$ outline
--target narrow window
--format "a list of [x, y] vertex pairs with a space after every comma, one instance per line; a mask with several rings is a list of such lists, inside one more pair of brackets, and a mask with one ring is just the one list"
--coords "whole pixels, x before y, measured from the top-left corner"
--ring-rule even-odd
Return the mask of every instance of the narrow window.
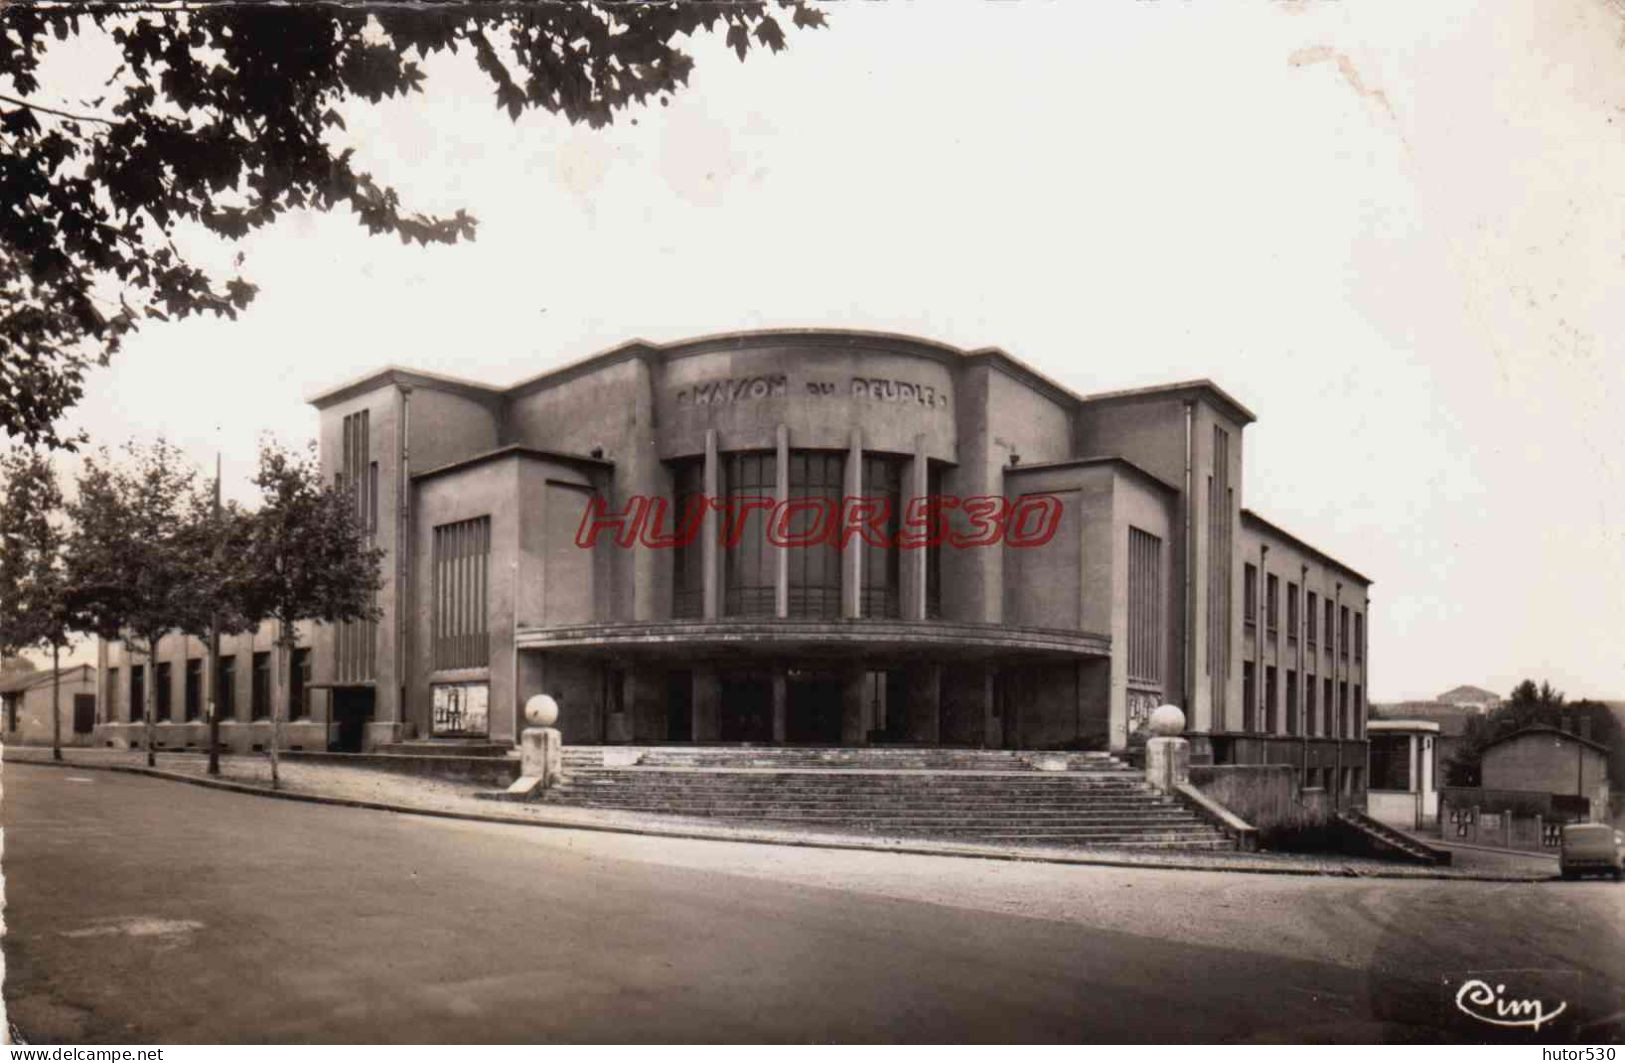
[[194, 721], [201, 717], [202, 696], [203, 662], [201, 658], [188, 658], [185, 663], [183, 712], [186, 721]]
[[145, 694], [145, 665], [132, 665], [130, 677], [130, 696], [129, 719], [132, 723], [144, 721], [146, 709]]
[[1268, 631], [1272, 633], [1276, 632], [1278, 628], [1279, 610], [1279, 581], [1277, 576], [1270, 573], [1267, 577], [1266, 610], [1266, 626]]
[[437, 670], [489, 667], [488, 616], [490, 549], [490, 517], [481, 517], [438, 526], [433, 529], [432, 555], [433, 587], [433, 665]]
[[[863, 541], [861, 615], [865, 617], [896, 618], [900, 616], [900, 552], [892, 545], [898, 533], [901, 521], [903, 464], [900, 459], [881, 455], [865, 455], [862, 464], [861, 497], [883, 505], [888, 516], [883, 526], [884, 547]], [[855, 540], [851, 545], [856, 549], [860, 544]]]
[[[704, 552], [706, 548], [702, 535], [696, 534], [688, 541], [673, 549], [673, 591], [672, 614], [675, 618], [700, 618], [704, 613]], [[681, 527], [690, 510], [704, 504], [704, 459], [690, 459], [675, 464], [672, 471], [673, 487], [667, 514], [674, 532]]]
[[1289, 644], [1297, 642], [1300, 619], [1299, 599], [1300, 589], [1296, 583], [1289, 582], [1287, 586], [1287, 636]]
[[257, 652], [252, 655], [251, 666], [251, 719], [269, 718], [271, 701], [270, 690], [271, 669], [270, 664], [270, 654], [266, 652]]
[[1258, 569], [1253, 565], [1249, 563], [1244, 566], [1244, 620], [1248, 625], [1256, 624], [1258, 608]]
[[160, 662], [155, 665], [154, 673], [156, 708], [156, 720], [161, 722], [172, 720], [172, 671], [170, 662]]
[[[789, 549], [789, 614], [793, 617], [833, 618], [841, 615], [841, 554], [834, 541]], [[770, 568], [748, 549], [755, 539], [755, 549], [766, 555], [764, 525], [765, 515], [746, 527], [745, 539], [729, 555], [737, 564], [737, 577], [731, 568], [730, 612], [745, 615], [774, 611], [774, 581]], [[845, 456], [844, 452], [792, 451], [789, 456], [788, 499], [818, 499], [839, 523], [844, 492]], [[766, 456], [769, 466], [765, 489], [751, 485], [763, 482], [764, 477], [752, 475], [752, 455], [743, 454], [738, 457], [744, 484], [736, 491], [739, 498], [772, 493], [771, 455]], [[816, 515], [813, 511], [793, 522], [788, 530], [791, 535], [808, 532]], [[758, 563], [766, 569], [767, 575], [756, 575]], [[729, 483], [730, 496], [736, 494], [733, 482]], [[761, 601], [765, 584], [765, 605]]]
[[1354, 659], [1356, 663], [1362, 662], [1364, 658], [1365, 627], [1363, 614], [1356, 612], [1353, 617], [1354, 623]]
[[1160, 687], [1163, 676], [1162, 647], [1162, 620], [1161, 538], [1130, 526], [1128, 530], [1128, 678]]

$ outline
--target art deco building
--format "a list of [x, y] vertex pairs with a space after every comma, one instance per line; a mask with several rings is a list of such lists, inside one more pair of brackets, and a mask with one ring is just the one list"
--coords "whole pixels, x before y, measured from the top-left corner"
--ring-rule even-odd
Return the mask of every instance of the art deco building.
[[[634, 342], [505, 389], [392, 367], [317, 395], [323, 469], [347, 488], [387, 559], [378, 621], [312, 631], [289, 741], [307, 748], [364, 749], [415, 738], [514, 740], [526, 698], [545, 691], [559, 700], [567, 743], [945, 744], [976, 747], [1125, 749], [1138, 742], [1151, 709], [1168, 701], [1185, 708], [1197, 758], [1299, 765], [1312, 786], [1363, 787], [1368, 579], [1243, 507], [1243, 444], [1253, 413], [1208, 380], [1099, 395], [1076, 395], [998, 349], [968, 351], [904, 336], [829, 330], [719, 335], [666, 345]], [[948, 498], [949, 542], [903, 548], [887, 544], [910, 528], [910, 500]], [[102, 718], [111, 740], [128, 728], [128, 662], [114, 645], [101, 663], [112, 684]], [[237, 704], [253, 700], [259, 659], [247, 642], [231, 651]], [[852, 530], [805, 544], [824, 513], [844, 526], [854, 500], [879, 501]], [[265, 725], [242, 713], [226, 727], [235, 746], [263, 745]], [[1013, 515], [997, 543], [976, 520], [1003, 499]], [[167, 674], [177, 683], [201, 648], [176, 638]], [[177, 718], [173, 745], [188, 743]]]

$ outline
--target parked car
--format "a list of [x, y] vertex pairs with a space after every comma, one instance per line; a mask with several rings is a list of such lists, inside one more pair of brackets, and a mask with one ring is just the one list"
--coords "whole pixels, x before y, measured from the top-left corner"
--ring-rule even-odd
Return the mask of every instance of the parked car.
[[1560, 870], [1564, 879], [1574, 879], [1585, 873], [1611, 874], [1617, 882], [1625, 877], [1625, 835], [1606, 824], [1593, 823], [1567, 824], [1562, 831], [1560, 858]]

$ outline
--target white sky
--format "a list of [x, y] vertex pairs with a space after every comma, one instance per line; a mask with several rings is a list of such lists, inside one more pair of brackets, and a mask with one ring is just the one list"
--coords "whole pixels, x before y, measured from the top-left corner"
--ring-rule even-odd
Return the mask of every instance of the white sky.
[[[663, 341], [740, 327], [829, 326], [906, 331], [968, 347], [996, 344], [1081, 392], [1210, 376], [1260, 415], [1247, 434], [1245, 504], [1373, 577], [1373, 700], [1427, 696], [1466, 681], [1506, 692], [1519, 677], [1547, 678], [1573, 696], [1625, 696], [1625, 358], [1625, 18], [1611, 0], [1311, 0], [1102, 0], [1086, 3], [831, 4], [829, 29], [792, 34], [789, 51], [739, 62], [712, 37], [695, 42], [692, 84], [673, 103], [598, 133], [538, 114], [510, 123], [461, 59], [430, 63], [430, 96], [348, 112], [362, 162], [422, 210], [470, 209], [482, 222], [476, 243], [429, 250], [367, 235], [346, 216], [297, 215], [241, 246], [261, 297], [238, 322], [147, 326], [111, 368], [94, 374], [75, 420], [105, 443], [166, 434], [208, 464], [223, 450], [230, 493], [246, 496], [258, 432], [309, 439], [316, 423], [305, 396], [389, 361], [503, 384], [638, 336]], [[74, 65], [103, 72], [96, 49], [79, 46]], [[238, 248], [191, 243], [221, 263]]]

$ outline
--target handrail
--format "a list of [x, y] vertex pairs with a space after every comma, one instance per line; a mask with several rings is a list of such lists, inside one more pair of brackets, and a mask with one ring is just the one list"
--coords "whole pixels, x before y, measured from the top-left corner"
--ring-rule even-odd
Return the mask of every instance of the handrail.
[[1256, 851], [1258, 830], [1224, 806], [1189, 783], [1185, 782], [1176, 785], [1174, 792], [1187, 806], [1208, 820], [1236, 842], [1239, 851]]

